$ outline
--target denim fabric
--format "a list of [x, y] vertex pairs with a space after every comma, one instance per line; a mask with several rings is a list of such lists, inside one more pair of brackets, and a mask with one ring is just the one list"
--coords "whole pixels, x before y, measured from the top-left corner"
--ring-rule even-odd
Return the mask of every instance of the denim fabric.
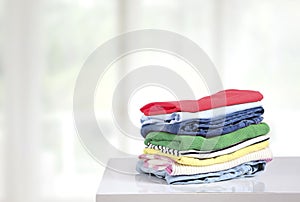
[[249, 110], [242, 111], [238, 113], [229, 114], [225, 117], [217, 119], [192, 119], [181, 122], [169, 124], [167, 123], [156, 123], [143, 125], [141, 129], [141, 136], [146, 137], [149, 132], [155, 132], [159, 131], [166, 132], [174, 134], [183, 135], [188, 135], [208, 137], [212, 137], [220, 135], [229, 133], [239, 129], [250, 125], [251, 124], [256, 124], [260, 123], [263, 119], [262, 115], [263, 113], [263, 108], [260, 107]]
[[263, 160], [247, 162], [235, 167], [225, 170], [220, 171], [201, 174], [189, 175], [171, 176], [164, 170], [157, 171], [150, 168], [143, 167], [143, 161], [139, 160], [137, 164], [136, 169], [139, 173], [146, 173], [151, 174], [159, 178], [164, 178], [167, 182], [169, 184], [185, 185], [186, 184], [200, 184], [216, 182], [234, 179], [254, 176], [260, 172], [265, 171], [266, 161]]
[[201, 136], [208, 138], [218, 136], [224, 134], [230, 133], [242, 128], [246, 127], [252, 124], [256, 124], [260, 123], [263, 119], [263, 117], [254, 117], [254, 118], [243, 120], [239, 122], [231, 124], [227, 124], [225, 121], [226, 126], [219, 126], [219, 128], [216, 128], [216, 124], [210, 128], [203, 126], [196, 121], [187, 121], [179, 124], [179, 123], [164, 125], [156, 125], [158, 124], [152, 125], [146, 125], [141, 128], [141, 136], [146, 137], [149, 132], [156, 132], [160, 131], [162, 132], [166, 132], [179, 135]]
[[193, 113], [189, 112], [175, 112], [171, 114], [167, 114], [151, 116], [147, 116], [143, 115], [140, 120], [142, 124], [143, 125], [147, 124], [160, 123], [174, 123], [192, 119], [200, 119], [204, 121], [206, 120], [208, 121], [220, 119], [224, 119], [224, 117], [234, 116], [238, 114], [250, 113], [255, 112], [261, 112], [261, 110], [263, 114], [263, 107], [262, 107], [260, 102], [256, 102], [258, 103], [250, 103], [239, 105], [232, 106], [228, 106], [224, 108], [218, 108], [205, 111], [197, 112]]

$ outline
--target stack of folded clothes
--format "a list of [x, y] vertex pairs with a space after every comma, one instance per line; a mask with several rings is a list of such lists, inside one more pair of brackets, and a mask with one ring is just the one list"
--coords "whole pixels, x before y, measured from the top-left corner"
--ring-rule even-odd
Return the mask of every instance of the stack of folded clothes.
[[268, 125], [262, 122], [264, 110], [261, 102], [263, 95], [257, 91], [231, 89], [218, 92], [210, 96], [204, 97], [198, 100], [187, 100], [168, 102], [159, 102], [149, 103], [140, 109], [144, 114], [141, 119], [142, 126], [141, 131], [141, 135], [145, 138], [144, 142], [146, 146], [144, 150], [144, 154], [140, 155], [137, 167], [137, 172], [151, 174], [166, 180], [168, 184], [192, 184], [207, 183], [252, 176], [264, 170], [267, 163], [272, 160], [272, 154], [269, 148], [269, 137], [267, 134], [270, 130]]

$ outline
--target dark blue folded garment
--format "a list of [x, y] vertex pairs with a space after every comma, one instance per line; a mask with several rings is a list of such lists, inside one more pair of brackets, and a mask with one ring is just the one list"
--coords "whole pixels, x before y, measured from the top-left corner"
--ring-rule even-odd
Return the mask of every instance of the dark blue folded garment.
[[263, 119], [262, 114], [264, 113], [264, 109], [261, 107], [253, 108], [232, 113], [225, 116], [214, 119], [191, 119], [180, 122], [169, 124], [171, 123], [156, 123], [146, 124], [142, 126], [141, 131], [141, 136], [146, 137], [149, 132], [155, 132], [159, 131], [166, 132], [179, 135], [186, 135], [201, 136], [209, 138], [209, 137], [213, 137], [229, 133], [234, 131], [248, 126], [252, 124], [256, 124], [260, 123]]

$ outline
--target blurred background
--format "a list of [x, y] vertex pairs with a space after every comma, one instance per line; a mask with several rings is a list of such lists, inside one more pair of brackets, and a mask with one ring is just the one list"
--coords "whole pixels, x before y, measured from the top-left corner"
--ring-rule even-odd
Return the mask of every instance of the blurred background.
[[[185, 36], [197, 43], [208, 55], [217, 67], [225, 88], [253, 89], [261, 91], [264, 95], [265, 119], [271, 126], [271, 147], [275, 156], [300, 156], [298, 145], [300, 137], [297, 133], [300, 108], [300, 0], [185, 0], [110, 0], [0, 0], [0, 180], [0, 201], [13, 202], [49, 201], [53, 202], [78, 201], [93, 202], [104, 168], [90, 157], [78, 140], [73, 120], [72, 103], [74, 87], [78, 73], [88, 56], [99, 46], [106, 41], [122, 33], [139, 29], [160, 29], [172, 31]], [[138, 108], [150, 101], [175, 99], [173, 95], [158, 87], [152, 87], [137, 93], [129, 104], [131, 121], [138, 125], [140, 113]], [[188, 72], [186, 68], [165, 55], [146, 54], [132, 56], [130, 68], [136, 68], [142, 63], [148, 64], [154, 60], [174, 66], [177, 72]], [[194, 78], [189, 81], [195, 87], [197, 96], [205, 96], [207, 91], [201, 79]], [[109, 85], [116, 81], [120, 72], [113, 71], [107, 84], [107, 91], [111, 90]], [[100, 111], [101, 106], [94, 107]]]

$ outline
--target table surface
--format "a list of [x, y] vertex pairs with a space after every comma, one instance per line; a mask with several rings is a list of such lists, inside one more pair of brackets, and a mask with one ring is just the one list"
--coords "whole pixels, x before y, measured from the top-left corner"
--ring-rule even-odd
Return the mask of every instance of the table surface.
[[[281, 194], [292, 194], [297, 197], [290, 200], [293, 201], [300, 201], [300, 183], [299, 179], [300, 173], [300, 157], [278, 157], [273, 159], [273, 161], [268, 164], [265, 171], [257, 176], [252, 178], [238, 179], [227, 181], [207, 184], [187, 185], [167, 185], [164, 180], [144, 174], [140, 174], [135, 171], [136, 158], [121, 158], [111, 159], [108, 163], [97, 192], [97, 202], [100, 201], [107, 200], [109, 196], [120, 196], [133, 195], [137, 196], [148, 195], [155, 195], [186, 194], [204, 193], [205, 194], [216, 194], [225, 193], [229, 194], [236, 193], [240, 194], [247, 193], [259, 193], [268, 194], [272, 193]], [[274, 197], [275, 201], [279, 197]]]

